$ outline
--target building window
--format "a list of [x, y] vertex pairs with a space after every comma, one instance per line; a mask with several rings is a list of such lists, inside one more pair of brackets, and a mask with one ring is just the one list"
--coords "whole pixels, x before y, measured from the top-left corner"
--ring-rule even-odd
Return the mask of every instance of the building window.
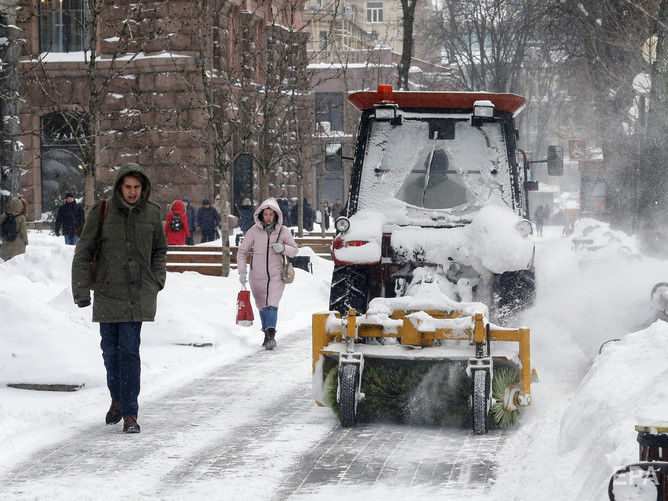
[[66, 115], [57, 112], [45, 115], [41, 119], [41, 156], [40, 160], [42, 212], [54, 211], [63, 200], [65, 192], [73, 192], [79, 197], [84, 193], [84, 167], [81, 158], [81, 149], [89, 132], [86, 122], [80, 117], [74, 114]]
[[320, 50], [325, 50], [327, 47], [327, 38], [328, 32], [326, 31], [319, 31], [319, 46]]
[[368, 2], [367, 5], [367, 23], [383, 23], [383, 6], [382, 2]]
[[329, 122], [331, 131], [343, 131], [343, 94], [339, 93], [316, 93], [316, 118], [318, 122]]
[[40, 0], [39, 4], [40, 26], [40, 52], [73, 52], [86, 50], [90, 47], [91, 32], [90, 16], [87, 0]]

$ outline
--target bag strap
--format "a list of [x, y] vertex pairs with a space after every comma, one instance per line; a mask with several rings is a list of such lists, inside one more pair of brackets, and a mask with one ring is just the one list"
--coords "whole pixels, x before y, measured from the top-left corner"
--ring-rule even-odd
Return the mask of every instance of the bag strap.
[[102, 229], [106, 215], [107, 211], [107, 201], [105, 198], [102, 202], [98, 219], [98, 226], [95, 239], [95, 250], [99, 252], [101, 245], [101, 239]]
[[[283, 253], [281, 254], [282, 258], [282, 260], [284, 267], [287, 263], [287, 260], [285, 254]], [[280, 238], [280, 234], [282, 230], [283, 226], [282, 224], [279, 229], [279, 233], [278, 233], [276, 242], [278, 243]]]

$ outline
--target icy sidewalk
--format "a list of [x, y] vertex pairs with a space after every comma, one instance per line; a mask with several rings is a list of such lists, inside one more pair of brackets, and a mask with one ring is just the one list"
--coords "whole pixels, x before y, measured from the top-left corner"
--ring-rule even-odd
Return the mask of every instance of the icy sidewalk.
[[101, 408], [99, 423], [86, 428], [69, 440], [44, 449], [0, 478], [0, 492], [8, 499], [39, 498], [116, 499], [130, 496], [134, 498], [182, 499], [207, 496], [217, 499], [247, 499], [328, 498], [336, 492], [348, 491], [356, 497], [362, 493], [371, 499], [402, 491], [440, 499], [455, 498], [464, 491], [482, 497], [491, 488], [495, 467], [494, 458], [504, 439], [504, 434], [492, 433], [485, 437], [473, 437], [468, 430], [429, 429], [371, 424], [342, 430], [331, 410], [317, 407], [311, 398], [310, 336], [307, 330], [296, 333], [288, 340], [279, 340], [279, 346], [273, 353], [261, 350], [239, 361], [213, 371], [154, 401], [144, 401], [140, 414], [141, 434], [128, 436], [122, 433], [120, 424], [109, 426], [102, 424], [105, 410]]
[[[150, 401], [150, 395], [145, 395], [140, 413], [141, 435], [128, 436], [122, 433], [121, 425], [105, 426], [103, 419], [106, 409], [100, 409], [100, 423], [86, 428], [70, 440], [45, 449], [0, 478], [0, 491], [9, 496], [46, 498], [61, 497], [85, 499], [89, 498], [135, 496], [164, 497], [187, 481], [206, 475], [208, 466], [215, 468], [217, 456], [233, 459], [239, 454], [234, 449], [245, 440], [260, 436], [261, 430], [280, 415], [282, 405], [290, 412], [301, 412], [296, 407], [311, 408], [309, 342], [306, 333], [300, 333], [300, 341], [285, 343], [273, 352], [260, 351], [248, 357], [195, 380], [156, 401]], [[325, 420], [321, 431], [326, 432], [334, 422]], [[257, 483], [256, 475], [249, 471], [252, 483]], [[292, 421], [284, 416], [280, 421], [288, 424]], [[294, 436], [303, 445], [305, 437]], [[165, 486], [173, 486], [165, 492]]]

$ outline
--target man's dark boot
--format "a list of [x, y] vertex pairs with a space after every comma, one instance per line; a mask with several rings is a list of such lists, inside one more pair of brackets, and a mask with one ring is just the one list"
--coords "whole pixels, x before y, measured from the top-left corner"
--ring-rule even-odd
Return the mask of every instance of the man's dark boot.
[[127, 416], [123, 416], [124, 424], [123, 431], [126, 433], [140, 433], [140, 427], [137, 421], [135, 416], [129, 415], [125, 415]]
[[122, 418], [120, 402], [118, 401], [112, 400], [112, 402], [108, 412], [107, 412], [105, 420], [107, 424], [115, 424], [119, 422]]
[[273, 350], [276, 346], [275, 335], [276, 331], [274, 327], [268, 327], [265, 331], [265, 335], [268, 339], [266, 340], [264, 345], [266, 350]]
[[262, 344], [262, 347], [266, 348], [269, 341], [269, 335], [267, 331], [268, 330], [263, 329], [264, 335], [264, 340]]

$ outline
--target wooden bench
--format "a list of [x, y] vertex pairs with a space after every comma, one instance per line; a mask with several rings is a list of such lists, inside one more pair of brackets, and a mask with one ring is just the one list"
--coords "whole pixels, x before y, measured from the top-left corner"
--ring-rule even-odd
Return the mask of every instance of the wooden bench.
[[[168, 272], [177, 272], [194, 271], [205, 275], [222, 276], [222, 246], [191, 246], [169, 245], [166, 260], [166, 267]], [[320, 257], [331, 260], [331, 238], [313, 237], [296, 237], [295, 241], [299, 247], [310, 247]], [[236, 269], [238, 247], [230, 246], [230, 269]]]

